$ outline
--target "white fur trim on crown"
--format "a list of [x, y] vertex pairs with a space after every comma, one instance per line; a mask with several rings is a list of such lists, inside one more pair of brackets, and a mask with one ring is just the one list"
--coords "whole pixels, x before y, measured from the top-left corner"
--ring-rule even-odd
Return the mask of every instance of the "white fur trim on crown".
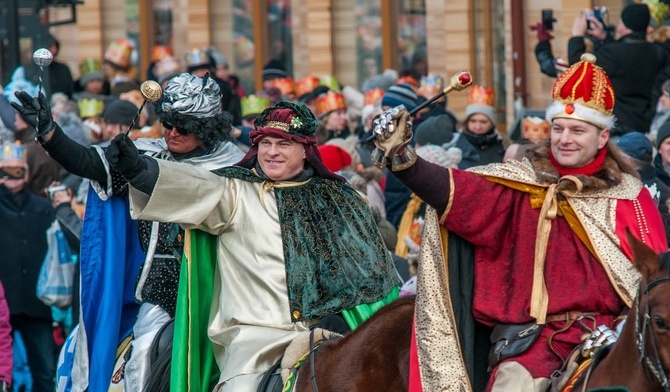
[[611, 130], [615, 124], [615, 115], [607, 115], [594, 109], [587, 107], [580, 103], [573, 103], [574, 111], [572, 114], [567, 114], [565, 111], [566, 104], [559, 101], [556, 101], [546, 109], [546, 120], [552, 123], [554, 118], [567, 118], [581, 120], [603, 129], [607, 128]]

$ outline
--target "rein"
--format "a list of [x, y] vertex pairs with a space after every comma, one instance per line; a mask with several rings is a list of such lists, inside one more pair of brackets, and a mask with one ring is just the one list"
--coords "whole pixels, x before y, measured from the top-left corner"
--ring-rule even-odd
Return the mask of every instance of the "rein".
[[310, 332], [309, 339], [310, 365], [311, 379], [313, 392], [318, 392], [316, 380], [315, 367], [315, 358], [316, 349], [314, 346], [314, 328]]
[[[649, 334], [650, 339], [653, 350], [653, 362], [646, 354], [646, 349], [645, 338], [647, 334], [647, 329], [651, 329], [648, 298], [648, 294], [651, 289], [662, 283], [670, 282], [670, 276], [666, 276], [655, 280], [646, 285], [642, 294], [638, 293], [635, 300], [636, 306], [640, 309], [641, 296], [645, 296], [644, 303], [644, 310], [643, 317], [640, 317], [640, 311], [636, 315], [636, 326], [637, 347], [640, 358], [640, 362], [643, 362], [655, 377], [659, 381], [665, 392], [670, 392], [670, 383], [667, 375], [661, 363], [656, 342], [653, 333]], [[644, 322], [641, 321], [644, 317]]]

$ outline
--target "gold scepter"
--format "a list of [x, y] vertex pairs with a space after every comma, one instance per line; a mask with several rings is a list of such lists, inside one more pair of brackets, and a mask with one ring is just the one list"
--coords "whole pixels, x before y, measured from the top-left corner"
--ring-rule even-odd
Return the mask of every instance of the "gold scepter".
[[434, 102], [434, 101], [451, 92], [452, 91], [460, 91], [470, 86], [473, 82], [471, 74], [467, 71], [461, 71], [453, 76], [450, 81], [449, 85], [443, 89], [443, 91], [434, 96], [412, 110], [409, 114], [412, 116], [422, 109]]
[[159, 100], [162, 96], [162, 88], [156, 81], [149, 80], [142, 83], [140, 87], [140, 91], [141, 95], [144, 99], [143, 102], [125, 133], [129, 134], [144, 107], [147, 102], [155, 102]]

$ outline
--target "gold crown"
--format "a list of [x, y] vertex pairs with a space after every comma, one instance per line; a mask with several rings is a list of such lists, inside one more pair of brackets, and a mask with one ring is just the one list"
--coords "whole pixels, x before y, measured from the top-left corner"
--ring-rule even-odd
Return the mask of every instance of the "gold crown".
[[494, 89], [488, 89], [482, 86], [477, 85], [473, 85], [470, 89], [468, 96], [469, 101], [469, 105], [477, 104], [489, 106], [494, 107]]
[[104, 101], [97, 99], [82, 99], [77, 102], [81, 118], [100, 117], [103, 111], [104, 107]]
[[104, 59], [120, 67], [124, 68], [128, 68], [130, 65], [130, 59], [133, 49], [133, 48], [130, 42], [122, 39], [122, 40], [113, 41], [109, 46], [106, 52], [105, 51]]
[[79, 67], [81, 76], [87, 75], [96, 72], [101, 72], [102, 70], [101, 64], [99, 60], [91, 58], [87, 58], [81, 62]]
[[370, 90], [364, 94], [364, 105], [376, 105], [380, 103], [382, 99], [385, 91], [379, 88], [375, 88], [371, 90]]
[[316, 100], [317, 112], [319, 116], [323, 115], [336, 110], [346, 110], [346, 105], [344, 97], [342, 93], [331, 91], [327, 92], [318, 96]]
[[339, 91], [341, 90], [340, 85], [338, 81], [334, 76], [329, 75], [325, 75], [320, 77], [320, 84], [326, 86], [332, 91]]
[[267, 108], [271, 106], [271, 104], [268, 98], [261, 96], [257, 96], [252, 94], [245, 97], [241, 99], [241, 114], [243, 118], [253, 115], [258, 115], [264, 111]]
[[659, 27], [663, 25], [668, 16], [670, 12], [670, 6], [664, 2], [660, 0], [647, 0], [643, 1], [648, 7], [650, 12], [650, 16], [654, 23], [655, 23], [655, 27]]
[[299, 97], [312, 92], [320, 83], [319, 78], [309, 75], [295, 83], [296, 95]]
[[285, 77], [283, 78], [278, 78], [271, 80], [272, 86], [277, 88], [281, 91], [282, 95], [287, 95], [295, 93], [294, 83], [292, 77]]

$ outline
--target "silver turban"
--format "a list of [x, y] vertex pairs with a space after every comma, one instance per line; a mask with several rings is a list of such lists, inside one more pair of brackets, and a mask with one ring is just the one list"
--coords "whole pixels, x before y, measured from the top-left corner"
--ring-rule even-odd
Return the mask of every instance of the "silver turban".
[[181, 114], [195, 116], [201, 115], [207, 117], [220, 114], [222, 112], [221, 105], [221, 95], [219, 86], [213, 79], [207, 76], [203, 78], [192, 75], [188, 73], [183, 73], [169, 80], [163, 94], [162, 110], [166, 112], [175, 112]]

